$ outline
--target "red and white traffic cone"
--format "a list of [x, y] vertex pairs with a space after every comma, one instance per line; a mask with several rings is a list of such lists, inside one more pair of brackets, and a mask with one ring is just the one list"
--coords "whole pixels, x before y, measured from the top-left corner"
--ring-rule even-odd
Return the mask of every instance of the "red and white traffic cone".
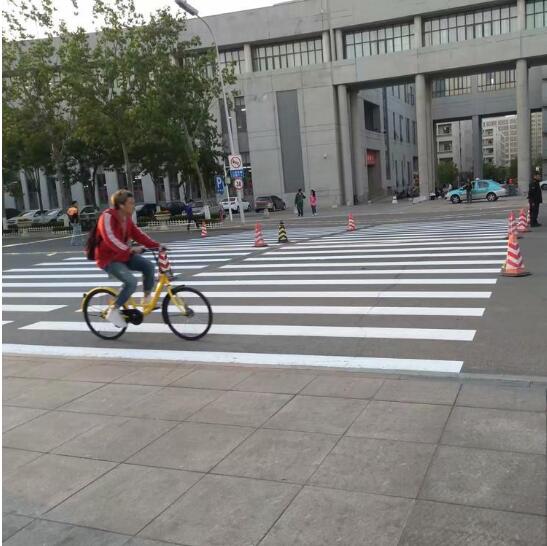
[[530, 212], [530, 208], [528, 208], [527, 213], [526, 219], [527, 227], [529, 228], [531, 227]]
[[207, 226], [205, 221], [203, 221], [201, 231], [201, 237], [203, 238], [207, 237], [208, 233], [207, 230]]
[[354, 221], [352, 213], [349, 213], [348, 220], [347, 231], [355, 231], [356, 229], [355, 221]]
[[509, 277], [520, 277], [530, 275], [530, 272], [526, 271], [517, 238], [515, 235], [511, 235], [508, 242], [506, 262], [502, 267], [502, 275]]
[[260, 223], [256, 223], [255, 230], [255, 242], [254, 246], [258, 248], [265, 247], [269, 246], [268, 245], [264, 240], [262, 230]]
[[519, 238], [521, 237], [518, 234], [517, 227], [517, 223], [514, 212], [512, 210], [509, 214], [508, 219], [508, 230], [507, 239], [512, 235], [518, 236], [516, 237]]
[[520, 213], [519, 220], [517, 229], [518, 233], [525, 233], [530, 231], [527, 224], [526, 216], [526, 212], [524, 208], [520, 210]]

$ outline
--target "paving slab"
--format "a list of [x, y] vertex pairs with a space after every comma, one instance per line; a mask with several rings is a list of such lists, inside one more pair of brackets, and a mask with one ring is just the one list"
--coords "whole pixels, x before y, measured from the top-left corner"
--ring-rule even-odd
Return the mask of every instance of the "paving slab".
[[53, 379], [60, 379], [65, 377], [70, 374], [89, 366], [89, 363], [81, 361], [79, 362], [58, 360], [53, 362], [48, 360], [42, 362], [38, 358], [35, 363], [32, 365], [21, 366], [12, 368], [12, 374], [19, 377]]
[[351, 436], [419, 442], [437, 443], [441, 436], [443, 429], [451, 410], [450, 406], [412, 403], [408, 403], [377, 401], [371, 401], [362, 413], [351, 426], [347, 434]]
[[33, 519], [25, 516], [21, 516], [12, 514], [4, 514], [2, 518], [2, 541], [5, 541], [16, 533], [23, 528], [33, 521]]
[[546, 519], [542, 517], [449, 504], [424, 501], [417, 501], [406, 524], [399, 546], [433, 546], [446, 545], [507, 546], [545, 546], [547, 533], [546, 524]]
[[462, 407], [456, 407], [452, 413], [442, 437], [441, 443], [451, 445], [542, 454], [546, 454], [546, 418], [545, 413]]
[[472, 448], [440, 446], [432, 462], [419, 497], [423, 499], [541, 515], [546, 515], [546, 494], [547, 488], [545, 456], [541, 455], [476, 449]]
[[416, 497], [435, 449], [435, 445], [362, 438], [343, 437], [309, 481], [313, 484], [340, 489], [412, 498]]
[[14, 470], [3, 482], [3, 511], [10, 513], [16, 513], [31, 516], [40, 516], [74, 493], [112, 468], [114, 463], [47, 454]]
[[42, 456], [42, 453], [31, 451], [26, 451], [17, 449], [7, 448], [2, 448], [2, 470], [4, 479], [13, 473], [12, 472], [21, 466]]
[[452, 405], [457, 397], [460, 386], [460, 384], [454, 381], [430, 380], [412, 380], [414, 379], [395, 380], [387, 379], [376, 394], [375, 399], [380, 400], [421, 403], [430, 404], [445, 404]]
[[12, 406], [2, 406], [2, 418], [3, 432], [4, 432], [29, 421], [45, 413], [45, 410]]
[[320, 434], [289, 431], [261, 429], [257, 431], [214, 468], [213, 472], [223, 474], [279, 481], [286, 481], [296, 483], [303, 483], [312, 475], [324, 458], [334, 446], [339, 437]]
[[275, 393], [295, 394], [302, 390], [305, 386], [313, 380], [316, 376], [312, 374], [279, 370], [281, 371], [272, 371], [256, 372], [242, 382], [237, 385], [237, 390], [244, 391]]
[[304, 388], [300, 394], [320, 396], [350, 398], [356, 398], [367, 399], [372, 398], [383, 384], [383, 380], [381, 379], [358, 377], [353, 374], [346, 374], [342, 375], [322, 375], [313, 380], [309, 385]]
[[286, 406], [267, 422], [264, 427], [309, 432], [316, 432], [328, 434], [343, 434], [351, 423], [363, 410], [367, 406], [367, 401], [355, 399], [349, 399], [307, 396], [297, 396], [286, 405]]
[[226, 390], [230, 389], [251, 375], [252, 371], [243, 369], [197, 369], [186, 375], [182, 378], [174, 382], [172, 386], [180, 386], [196, 388], [215, 389], [221, 389]]
[[290, 400], [291, 396], [280, 394], [245, 392], [229, 391], [224, 393], [213, 402], [192, 416], [189, 420], [201, 422], [257, 427], [261, 426], [264, 422], [280, 409]]
[[159, 439], [149, 445], [129, 460], [130, 463], [170, 468], [207, 472], [212, 468], [250, 435], [254, 430], [254, 428], [213, 424], [185, 422], [180, 424]]
[[48, 513], [48, 519], [128, 534], [135, 534], [151, 521], [201, 478], [201, 474], [188, 472], [131, 465], [120, 465], [80, 491]]
[[128, 541], [124, 546], [173, 546], [172, 542], [168, 543], [166, 542], [147, 539], [135, 537]]
[[132, 372], [134, 368], [123, 365], [106, 364], [106, 365], [90, 364], [71, 373], [64, 378], [68, 380], [79, 381], [101, 382], [108, 383], [113, 381]]
[[261, 542], [259, 546], [357, 546], [396, 546], [408, 515], [412, 507], [412, 501], [383, 496], [313, 487], [305, 487]]
[[536, 411], [546, 411], [546, 388], [522, 388], [497, 385], [464, 383], [458, 396], [456, 404], [459, 406], [465, 406], [513, 410]]
[[245, 478], [207, 475], [187, 493], [139, 534], [144, 537], [197, 546], [239, 546], [256, 544], [266, 533], [299, 490], [299, 486]]
[[138, 385], [149, 385], [166, 386], [176, 381], [193, 370], [193, 366], [187, 366], [179, 365], [175, 368], [169, 367], [143, 367], [139, 368], [134, 371], [115, 380], [114, 383], [118, 383]]

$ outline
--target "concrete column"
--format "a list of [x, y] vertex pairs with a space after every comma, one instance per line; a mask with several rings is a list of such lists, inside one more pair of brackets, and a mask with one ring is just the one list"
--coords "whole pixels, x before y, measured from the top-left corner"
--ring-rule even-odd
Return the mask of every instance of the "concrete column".
[[431, 103], [432, 99], [432, 87], [431, 80], [426, 79], [426, 88], [427, 106], [426, 110], [427, 116], [427, 133], [428, 145], [429, 173], [430, 179], [428, 193], [434, 192], [435, 188], [437, 176], [437, 160], [436, 139], [433, 130], [434, 125], [433, 123]]
[[341, 148], [341, 171], [343, 179], [343, 188], [344, 192], [343, 203], [347, 206], [353, 206], [353, 201], [354, 189], [353, 185], [352, 158], [351, 141], [349, 115], [348, 97], [347, 95], [348, 91], [346, 85], [339, 85], [337, 89], [338, 96], [339, 124]]
[[483, 173], [482, 134], [482, 121], [479, 115], [474, 115], [472, 118], [472, 128], [473, 150], [473, 174], [474, 178], [482, 178]]
[[336, 60], [341, 60], [345, 57], [344, 56], [343, 37], [341, 29], [336, 29], [335, 31], [336, 53], [336, 57], [335, 55]]
[[65, 201], [63, 197], [64, 193], [62, 181], [57, 178], [55, 184], [56, 186], [57, 200], [59, 204], [59, 207], [63, 207], [65, 202]]
[[329, 32], [327, 31], [323, 31], [322, 34], [322, 41], [323, 57], [323, 61], [326, 63], [331, 62], [331, 54], [330, 41]]
[[430, 153], [428, 134], [430, 130], [428, 123], [428, 109], [431, 110], [431, 97], [428, 93], [424, 74], [417, 74], [415, 79], [416, 87], [417, 146], [418, 148], [418, 169], [420, 189], [420, 198], [428, 198], [431, 183], [430, 162]]
[[244, 60], [245, 58], [244, 70], [247, 74], [253, 72], [252, 63], [252, 51], [251, 46], [249, 43], [245, 43], [247, 44], [244, 44]]
[[358, 196], [359, 202], [362, 202], [368, 192], [368, 185], [366, 163], [366, 157], [367, 143], [366, 132], [364, 124], [364, 102], [357, 92], [353, 92], [350, 97], [351, 127], [353, 158], [353, 177], [355, 188], [354, 193]]
[[419, 48], [423, 47], [423, 42], [422, 21], [422, 17], [417, 15], [414, 18], [414, 29], [415, 37], [414, 48]]
[[24, 171], [20, 171], [20, 178], [23, 197], [24, 207], [25, 210], [29, 210], [30, 208], [29, 192], [28, 183]]
[[531, 170], [531, 153], [530, 146], [531, 142], [530, 129], [530, 112], [529, 97], [528, 74], [528, 67], [526, 59], [519, 59], [516, 63], [516, 91], [517, 113], [518, 162], [518, 181], [522, 188], [526, 188], [530, 180]]
[[526, 29], [526, 0], [517, 0], [517, 28], [522, 31]]

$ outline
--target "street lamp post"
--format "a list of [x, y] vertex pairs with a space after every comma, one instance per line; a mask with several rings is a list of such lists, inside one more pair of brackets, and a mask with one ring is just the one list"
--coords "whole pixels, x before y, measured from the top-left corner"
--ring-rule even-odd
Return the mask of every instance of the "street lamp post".
[[[231, 119], [229, 115], [227, 98], [224, 80], [220, 54], [216, 38], [212, 29], [205, 19], [200, 16], [198, 10], [184, 0], [175, 0], [175, 3], [184, 11], [190, 15], [198, 18], [208, 29], [212, 37], [216, 53], [218, 70], [220, 78], [225, 116], [229, 142], [230, 154], [233, 155], [237, 153], [235, 149]], [[242, 223], [246, 222], [242, 205], [240, 204], [239, 209]], [[241, 204], [243, 200], [242, 190], [237, 190], [237, 197]], [[231, 208], [231, 204], [229, 198], [229, 192], [227, 189], [228, 206], [230, 214], [230, 219], [232, 219]]]

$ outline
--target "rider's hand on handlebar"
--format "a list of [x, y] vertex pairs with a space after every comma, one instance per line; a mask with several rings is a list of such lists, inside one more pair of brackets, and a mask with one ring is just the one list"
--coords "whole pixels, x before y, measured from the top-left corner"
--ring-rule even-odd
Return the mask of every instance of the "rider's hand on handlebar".
[[142, 254], [145, 250], [146, 249], [142, 246], [133, 246], [132, 248], [131, 246], [130, 252], [133, 254]]

